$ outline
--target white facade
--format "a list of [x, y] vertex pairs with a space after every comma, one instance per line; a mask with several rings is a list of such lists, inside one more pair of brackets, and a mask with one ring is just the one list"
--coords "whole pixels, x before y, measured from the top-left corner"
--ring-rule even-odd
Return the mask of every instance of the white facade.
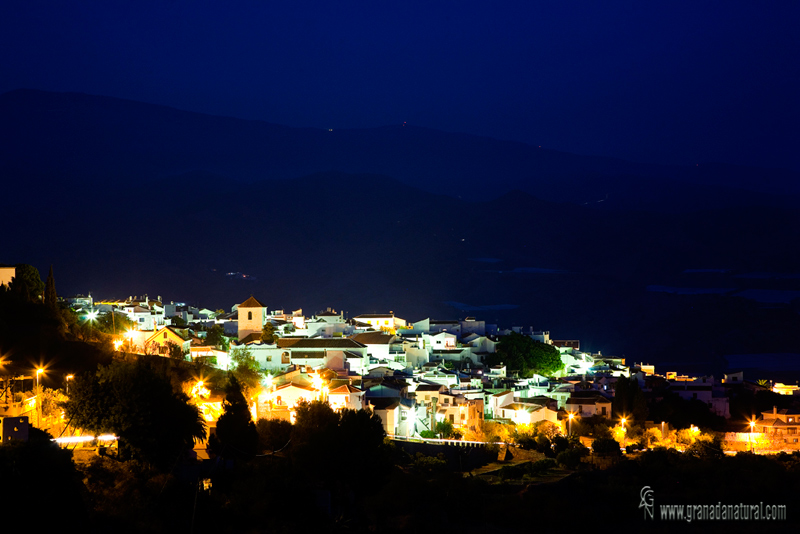
[[377, 330], [384, 329], [394, 330], [399, 327], [405, 327], [407, 323], [405, 320], [395, 316], [391, 311], [389, 314], [365, 314], [354, 317], [353, 319], [359, 322], [368, 324]]

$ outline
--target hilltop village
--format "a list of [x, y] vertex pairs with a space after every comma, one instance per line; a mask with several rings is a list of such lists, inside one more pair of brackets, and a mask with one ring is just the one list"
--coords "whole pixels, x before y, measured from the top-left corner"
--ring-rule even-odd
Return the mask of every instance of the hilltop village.
[[[391, 311], [350, 316], [334, 309], [308, 314], [272, 309], [252, 294], [227, 310], [213, 310], [147, 296], [97, 300], [89, 296], [57, 297], [52, 269], [44, 283], [35, 267], [0, 267], [0, 475], [10, 488], [8, 508], [33, 518], [40, 500], [47, 502], [52, 513], [35, 521], [57, 527], [65, 516], [101, 531], [273, 532], [301, 527], [360, 532], [395, 531], [441, 532], [452, 527], [467, 532], [528, 530], [532, 522], [554, 530], [564, 518], [544, 512], [559, 507], [567, 494], [595, 517], [604, 512], [611, 494], [622, 509], [631, 509], [620, 523], [635, 530], [643, 525], [639, 511], [642, 487], [655, 488], [661, 503], [724, 503], [747, 521], [761, 503], [769, 503], [770, 520], [792, 517], [785, 498], [800, 484], [797, 387], [748, 377], [741, 370], [718, 377], [657, 373], [654, 366], [581, 350], [579, 339], [559, 339], [544, 331], [488, 324], [479, 318], [406, 320]], [[706, 508], [666, 506], [660, 519], [709, 518]], [[414, 506], [386, 504], [411, 495]]]
[[[685, 450], [699, 439], [717, 443], [724, 450], [773, 451], [798, 449], [799, 412], [791, 404], [799, 387], [765, 381], [748, 381], [742, 372], [713, 376], [688, 376], [670, 372], [658, 375], [654, 365], [626, 363], [625, 359], [582, 351], [578, 339], [554, 339], [549, 332], [513, 327], [505, 330], [477, 318], [409, 321], [390, 312], [361, 314], [349, 318], [331, 308], [308, 316], [301, 311], [272, 310], [253, 295], [226, 311], [205, 309], [146, 297], [113, 301], [78, 297], [66, 299], [84, 323], [114, 314], [127, 319], [129, 327], [115, 336], [115, 347], [123, 353], [170, 356], [227, 371], [247, 359], [261, 381], [247, 390], [252, 419], [295, 421], [295, 408], [300, 402], [325, 401], [335, 410], [368, 408], [381, 419], [386, 436], [399, 440], [454, 440], [479, 443], [514, 433], [497, 429], [497, 424], [526, 429], [548, 422], [566, 435], [578, 435], [590, 449], [595, 438], [614, 438], [625, 451], [663, 445]], [[194, 398], [212, 431], [222, 408], [220, 397]], [[496, 424], [488, 434], [486, 422]]]

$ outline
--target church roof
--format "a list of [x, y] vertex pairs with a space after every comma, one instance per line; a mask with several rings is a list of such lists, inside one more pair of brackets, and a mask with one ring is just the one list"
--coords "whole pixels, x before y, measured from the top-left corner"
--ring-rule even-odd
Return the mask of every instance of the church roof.
[[251, 295], [246, 301], [239, 305], [239, 308], [266, 308], [266, 306], [256, 299]]

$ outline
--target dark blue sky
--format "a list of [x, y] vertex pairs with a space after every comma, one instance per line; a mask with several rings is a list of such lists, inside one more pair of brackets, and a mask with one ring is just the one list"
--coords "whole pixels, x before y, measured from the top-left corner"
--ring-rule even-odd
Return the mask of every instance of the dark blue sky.
[[711, 161], [798, 169], [800, 70], [800, 2], [593, 2], [351, 1], [89, 1], [65, 3], [35, 0], [6, 0], [0, 4], [0, 92], [24, 87], [115, 96], [191, 110], [291, 125], [330, 128], [368, 127], [402, 123], [517, 140], [575, 153], [615, 156], [637, 161], [688, 164]]

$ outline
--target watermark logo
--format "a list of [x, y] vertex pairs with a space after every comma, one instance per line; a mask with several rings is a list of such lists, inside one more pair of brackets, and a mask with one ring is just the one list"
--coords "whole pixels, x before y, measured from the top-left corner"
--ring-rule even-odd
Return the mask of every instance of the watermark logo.
[[787, 521], [787, 505], [766, 504], [761, 502], [756, 504], [742, 503], [729, 504], [720, 502], [709, 504], [659, 504], [659, 518], [655, 519], [654, 490], [649, 486], [643, 486], [640, 491], [640, 502], [638, 508], [643, 510], [644, 520], [663, 521], [683, 521], [689, 523], [696, 521]]
[[650, 520], [654, 519], [654, 505], [653, 490], [648, 486], [644, 486], [640, 492], [640, 501], [639, 508], [644, 508], [644, 517], [645, 521], [649, 516]]

